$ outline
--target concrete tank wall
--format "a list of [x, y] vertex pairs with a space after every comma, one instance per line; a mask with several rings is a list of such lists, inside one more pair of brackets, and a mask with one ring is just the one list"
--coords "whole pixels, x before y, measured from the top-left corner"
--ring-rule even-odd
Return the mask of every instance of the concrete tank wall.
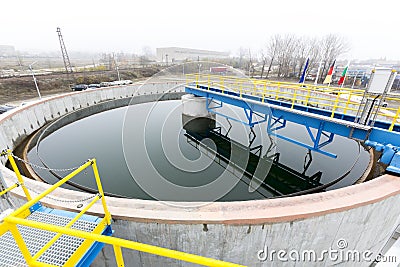
[[[370, 250], [376, 255], [399, 222], [400, 206], [400, 177], [385, 175], [369, 182], [327, 192], [289, 198], [223, 203], [204, 203], [194, 208], [180, 208], [179, 205], [169, 206], [160, 202], [143, 200], [107, 198], [107, 203], [115, 221], [113, 225], [115, 236], [233, 262], [253, 266], [328, 266], [333, 262], [281, 262], [276, 259], [272, 262], [260, 262], [256, 254], [266, 246], [271, 250], [313, 250], [320, 252], [325, 249], [337, 249], [336, 242], [342, 238], [346, 240], [349, 249], [356, 249], [360, 251]], [[136, 95], [161, 93], [169, 88], [167, 84], [150, 84], [138, 89], [137, 85], [72, 93], [43, 100], [17, 109], [0, 116], [0, 148], [14, 148], [19, 141], [51, 120], [75, 109], [108, 100], [122, 98]], [[89, 194], [60, 188], [52, 193], [51, 198], [45, 198], [42, 203], [51, 207], [77, 211], [77, 205]], [[192, 266], [192, 265], [133, 251], [123, 250], [126, 266]], [[95, 262], [94, 266], [116, 266], [111, 248], [106, 246]], [[26, 184], [33, 195], [46, 189], [50, 185], [27, 179]], [[14, 173], [1, 164], [0, 168], [8, 185], [13, 184], [16, 180]], [[22, 203], [20, 199], [23, 194], [21, 188], [16, 188], [12, 195], [12, 199], [18, 206]], [[343, 266], [369, 266], [370, 262], [347, 262]], [[102, 214], [102, 206], [96, 204], [90, 211], [94, 214]], [[8, 208], [9, 204], [0, 198], [0, 209]], [[66, 199], [77, 202], [62, 202]]]

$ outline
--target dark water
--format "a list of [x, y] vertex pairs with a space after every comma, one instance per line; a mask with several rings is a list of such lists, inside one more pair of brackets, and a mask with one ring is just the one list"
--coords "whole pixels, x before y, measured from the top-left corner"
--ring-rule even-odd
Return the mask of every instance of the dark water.
[[[249, 127], [231, 120], [232, 128], [228, 136], [224, 136], [230, 126], [227, 120], [217, 115], [216, 126], [222, 126], [221, 134], [214, 132], [197, 132], [182, 126], [181, 101], [164, 101], [162, 102], [141, 104], [100, 113], [72, 123], [56, 131], [41, 141], [38, 152], [43, 161], [52, 168], [65, 168], [82, 164], [87, 159], [96, 157], [104, 189], [108, 192], [132, 198], [180, 201], [230, 201], [268, 198], [326, 184], [342, 175], [358, 160], [351, 173], [328, 190], [353, 184], [362, 174], [368, 164], [369, 154], [362, 148], [359, 156], [359, 145], [355, 141], [336, 136], [333, 143], [324, 148], [339, 156], [335, 159], [313, 152], [311, 165], [305, 170], [304, 163], [308, 150], [281, 140], [271, 140], [275, 144], [268, 152], [271, 142], [266, 133], [265, 123], [255, 126], [256, 137], [251, 147], [261, 146], [262, 150], [246, 151], [249, 141]], [[301, 126], [289, 124], [283, 132], [309, 143], [306, 130]], [[91, 170], [79, 175], [72, 181], [94, 189], [95, 185]], [[258, 165], [258, 176], [265, 184], [253, 192], [249, 192], [249, 185]], [[38, 174], [51, 184], [59, 180], [46, 171], [37, 170]], [[224, 112], [236, 117], [244, 117], [242, 110], [234, 108], [225, 108]], [[35, 147], [28, 154], [29, 161], [41, 164]], [[263, 177], [263, 169], [271, 173]], [[312, 176], [319, 177], [319, 181], [311, 180]], [[67, 173], [58, 172], [59, 176]]]

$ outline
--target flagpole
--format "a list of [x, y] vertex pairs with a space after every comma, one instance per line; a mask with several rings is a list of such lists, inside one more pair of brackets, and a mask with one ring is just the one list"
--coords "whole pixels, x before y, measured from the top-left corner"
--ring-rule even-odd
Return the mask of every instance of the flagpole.
[[303, 69], [301, 77], [299, 83], [301, 82], [301, 84], [304, 84], [305, 82], [307, 69], [308, 69], [309, 62], [309, 58], [308, 57], [305, 63], [304, 69]]
[[317, 72], [316, 78], [314, 84], [317, 85], [319, 77], [320, 69], [321, 69], [323, 60], [321, 60], [319, 64], [319, 66]]
[[[304, 75], [304, 78], [302, 82], [302, 84], [303, 86], [305, 82], [305, 78], [306, 78]], [[305, 70], [303, 71], [304, 73], [305, 76], [306, 75], [305, 71], [306, 73], [306, 67], [308, 66], [305, 66]], [[308, 58], [307, 59], [308, 61]], [[306, 63], [307, 63], [307, 62], [306, 61]]]
[[351, 87], [353, 90], [354, 84], [355, 86], [356, 79], [358, 75], [358, 72], [360, 71], [357, 70], [354, 78], [353, 83]]
[[349, 71], [350, 61], [349, 59], [347, 66], [347, 70], [345, 74], [344, 79], [341, 85], [341, 88], [343, 88], [347, 75], [348, 71]]

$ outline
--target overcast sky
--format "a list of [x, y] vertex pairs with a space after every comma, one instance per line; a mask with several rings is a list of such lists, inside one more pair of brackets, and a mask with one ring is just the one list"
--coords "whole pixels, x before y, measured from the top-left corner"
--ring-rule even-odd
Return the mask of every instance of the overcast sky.
[[67, 49], [71, 51], [98, 52], [120, 52], [141, 53], [144, 46], [156, 47], [173, 46], [224, 51], [229, 51], [235, 55], [240, 47], [252, 48], [256, 53], [266, 44], [270, 36], [277, 33], [292, 33], [302, 36], [321, 36], [328, 33], [339, 34], [347, 38], [352, 50], [342, 58], [385, 58], [400, 60], [400, 1], [393, 0], [365, 1], [338, 0], [330, 1], [306, 0], [291, 1], [287, 0], [233, 1], [210, 0], [192, 1], [171, 0], [157, 1], [152, 0], [126, 1], [118, 0], [108, 1], [74, 0], [62, 1], [50, 0], [32, 1], [4, 0], [0, 6], [0, 44], [14, 45], [16, 49], [24, 51], [31, 50], [58, 51], [59, 46], [56, 28], [61, 27]]

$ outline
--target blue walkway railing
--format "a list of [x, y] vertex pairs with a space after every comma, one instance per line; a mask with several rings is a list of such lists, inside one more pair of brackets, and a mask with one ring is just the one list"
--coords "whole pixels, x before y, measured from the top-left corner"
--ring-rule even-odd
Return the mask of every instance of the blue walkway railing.
[[[225, 114], [218, 112], [218, 108], [222, 107], [223, 103], [233, 105], [244, 109], [248, 120], [242, 122], [252, 127], [259, 122], [252, 119], [254, 113], [263, 114], [267, 116], [267, 128], [269, 133], [283, 139], [296, 144], [331, 157], [337, 157], [334, 154], [321, 149], [332, 141], [335, 134], [346, 137], [362, 141], [382, 152], [381, 162], [390, 165], [386, 170], [400, 174], [400, 125], [389, 122], [381, 121], [376, 121], [373, 127], [356, 123], [356, 116], [337, 112], [332, 117], [332, 111], [323, 109], [285, 101], [280, 101], [279, 99], [262, 97], [241, 92], [237, 92], [224, 88], [196, 83], [190, 83], [185, 88], [185, 92], [208, 98], [207, 107], [210, 112], [216, 113], [225, 116]], [[306, 144], [294, 139], [280, 134], [279, 130], [285, 127], [287, 121], [304, 125], [311, 138], [312, 145]], [[316, 134], [310, 129], [317, 129]]]

